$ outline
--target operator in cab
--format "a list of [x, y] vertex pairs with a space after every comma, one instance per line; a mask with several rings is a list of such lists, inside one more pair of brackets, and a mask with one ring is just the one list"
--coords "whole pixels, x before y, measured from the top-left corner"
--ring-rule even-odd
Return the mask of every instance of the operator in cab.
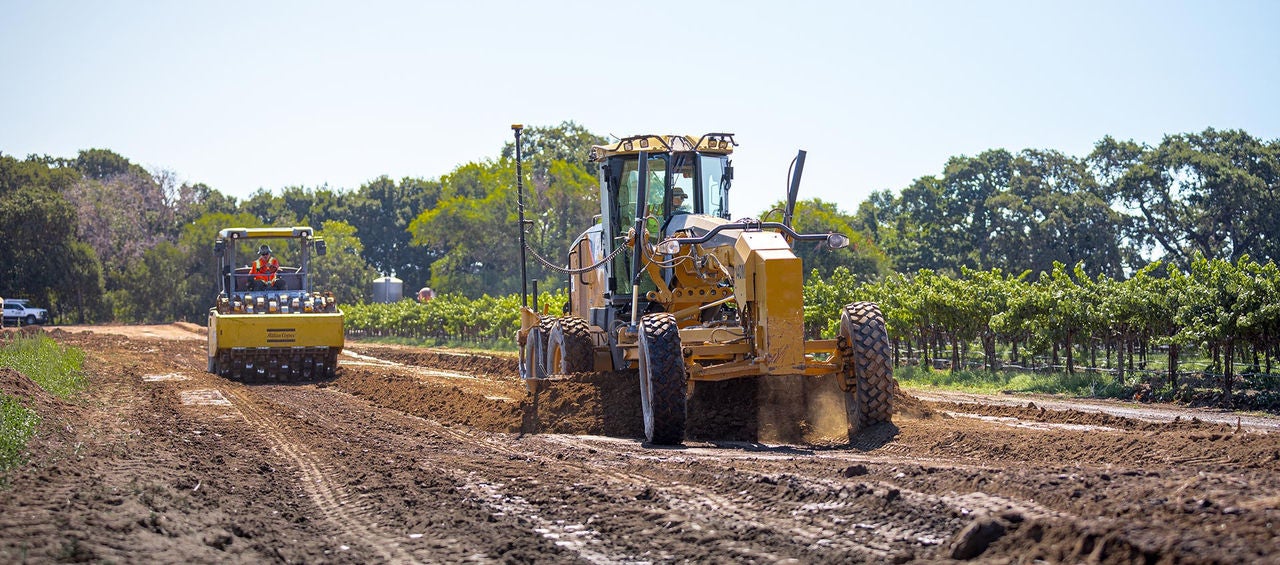
[[259, 258], [252, 263], [250, 273], [252, 277], [250, 283], [250, 290], [282, 290], [282, 281], [278, 278], [279, 264], [278, 260], [272, 255], [272, 251], [268, 245], [264, 244], [259, 247]]
[[672, 214], [686, 214], [691, 213], [692, 209], [690, 205], [686, 202], [687, 198], [687, 193], [681, 187], [677, 186], [672, 188]]

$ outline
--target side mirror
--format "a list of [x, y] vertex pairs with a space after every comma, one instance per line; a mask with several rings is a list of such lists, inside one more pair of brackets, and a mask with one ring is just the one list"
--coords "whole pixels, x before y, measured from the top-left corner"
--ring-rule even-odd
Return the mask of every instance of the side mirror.
[[315, 242], [315, 246], [316, 252], [318, 256], [322, 256], [326, 255], [327, 251], [327, 246], [324, 240], [319, 240]]
[[827, 237], [826, 244], [831, 249], [841, 249], [846, 247], [849, 245], [850, 241], [848, 237], [839, 233], [830, 233]]
[[224, 251], [225, 247], [225, 242], [221, 240], [217, 240], [214, 245], [214, 251], [216, 254], [220, 254]]
[[733, 180], [734, 174], [734, 167], [730, 164], [726, 166], [723, 175], [725, 179], [729, 180]]

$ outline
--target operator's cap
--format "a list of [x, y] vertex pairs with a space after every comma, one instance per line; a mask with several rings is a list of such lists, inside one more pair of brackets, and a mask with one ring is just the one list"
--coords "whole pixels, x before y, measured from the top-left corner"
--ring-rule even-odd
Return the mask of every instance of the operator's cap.
[[272, 253], [272, 251], [268, 245], [264, 244], [259, 247], [259, 255], [267, 255]]
[[687, 198], [687, 194], [682, 188], [678, 187], [674, 187], [672, 193], [673, 197]]

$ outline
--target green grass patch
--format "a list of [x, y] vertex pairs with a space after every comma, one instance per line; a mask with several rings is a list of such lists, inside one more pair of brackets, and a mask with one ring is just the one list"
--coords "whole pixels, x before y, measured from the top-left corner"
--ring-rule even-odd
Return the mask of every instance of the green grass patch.
[[1007, 392], [1017, 392], [1047, 394], [1056, 394], [1081, 397], [1110, 397], [1119, 394], [1122, 388], [1111, 377], [1090, 373], [1066, 374], [1062, 373], [997, 372], [981, 371], [953, 371], [927, 370], [916, 367], [906, 367], [895, 370], [895, 375], [901, 386], [908, 388], [935, 388], [965, 392], [988, 394]]
[[[34, 335], [16, 334], [12, 340], [0, 346], [0, 367], [13, 369], [25, 375], [45, 390], [64, 399], [83, 389], [86, 383], [86, 378], [83, 372], [84, 352], [76, 348], [65, 347], [43, 334]], [[0, 483], [4, 482], [3, 473], [23, 463], [27, 443], [40, 423], [39, 415], [23, 405], [19, 399], [0, 394]]]
[[[26, 444], [40, 422], [39, 416], [33, 411], [23, 406], [18, 399], [0, 394], [0, 474], [23, 463]], [[4, 480], [0, 475], [0, 485]]]
[[63, 346], [42, 333], [34, 335], [17, 334], [12, 341], [0, 347], [0, 367], [7, 367], [21, 372], [45, 390], [61, 398], [65, 399], [84, 388], [86, 379], [82, 369], [85, 357], [83, 351], [76, 348]]

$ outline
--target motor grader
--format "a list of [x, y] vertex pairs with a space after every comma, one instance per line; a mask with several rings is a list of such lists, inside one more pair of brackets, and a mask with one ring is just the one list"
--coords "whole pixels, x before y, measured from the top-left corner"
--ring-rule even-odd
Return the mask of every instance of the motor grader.
[[[890, 420], [894, 387], [889, 344], [882, 314], [874, 303], [856, 302], [843, 307], [836, 339], [804, 339], [802, 265], [791, 246], [801, 244], [841, 248], [850, 242], [841, 234], [799, 234], [790, 226], [804, 155], [801, 151], [789, 191], [783, 223], [730, 218], [728, 194], [734, 174], [730, 158], [736, 143], [732, 134], [712, 133], [698, 137], [675, 135], [639, 135], [591, 148], [590, 161], [597, 165], [601, 208], [599, 219], [575, 240], [568, 251], [569, 299], [563, 316], [543, 315], [525, 305], [517, 338], [521, 348], [521, 373], [531, 384], [555, 374], [637, 369], [645, 439], [654, 445], [683, 443], [691, 384], [745, 378], [799, 382], [811, 410], [820, 402], [830, 405], [831, 395], [811, 394], [826, 387], [835, 391], [839, 426], [849, 439], [865, 427]], [[523, 186], [519, 186], [521, 222], [523, 226]]]
[[[208, 318], [208, 372], [244, 382], [275, 381], [287, 382], [334, 376], [338, 356], [344, 345], [343, 316], [332, 293], [313, 291], [310, 263], [312, 253], [325, 256], [327, 248], [323, 238], [315, 236], [311, 227], [229, 228], [218, 232], [213, 251], [219, 258], [220, 290]], [[261, 280], [269, 277], [255, 275], [247, 263], [255, 257], [263, 244], [268, 244], [283, 261], [269, 286]]]

